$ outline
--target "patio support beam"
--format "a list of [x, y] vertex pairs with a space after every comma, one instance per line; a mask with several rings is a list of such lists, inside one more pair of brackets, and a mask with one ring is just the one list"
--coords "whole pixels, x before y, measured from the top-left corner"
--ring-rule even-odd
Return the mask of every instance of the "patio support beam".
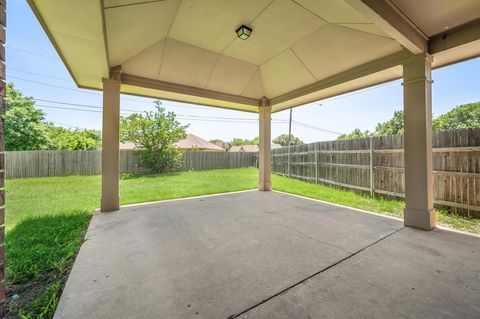
[[382, 30], [411, 52], [415, 54], [419, 54], [423, 52], [427, 52], [428, 44], [428, 38], [421, 30], [417, 28], [415, 24], [406, 16], [389, 0], [346, 0], [346, 2], [360, 13], [372, 21]]
[[114, 211], [119, 209], [119, 132], [120, 110], [120, 88], [121, 84], [120, 80], [115, 78], [115, 75], [108, 79], [103, 79], [103, 114], [102, 137], [102, 186], [101, 209], [102, 212]]
[[271, 176], [271, 108], [269, 100], [265, 97], [263, 97], [260, 102], [259, 113], [259, 178], [258, 189], [261, 191], [269, 191], [272, 189]]
[[420, 54], [406, 60], [403, 66], [404, 114], [404, 146], [405, 168], [405, 198], [406, 206], [404, 212], [404, 225], [426, 230], [430, 230], [436, 227], [436, 220], [433, 202], [433, 181], [432, 158], [432, 116], [431, 69], [432, 57], [427, 54]]

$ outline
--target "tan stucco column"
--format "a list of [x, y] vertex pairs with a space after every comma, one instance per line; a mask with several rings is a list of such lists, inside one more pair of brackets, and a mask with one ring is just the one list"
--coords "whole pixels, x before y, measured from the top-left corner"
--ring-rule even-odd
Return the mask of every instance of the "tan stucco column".
[[103, 212], [119, 210], [119, 131], [120, 109], [120, 81], [112, 79], [103, 79], [103, 115], [102, 138], [102, 187], [101, 210]]
[[426, 230], [430, 230], [436, 227], [436, 220], [433, 200], [432, 142], [432, 127], [431, 58], [427, 53], [410, 57], [403, 65], [404, 113], [404, 145], [405, 167], [405, 197], [406, 207], [404, 211], [404, 225]]
[[259, 108], [259, 180], [258, 189], [262, 191], [269, 191], [272, 189], [271, 178], [271, 107], [268, 99], [264, 97], [261, 101], [261, 104]]

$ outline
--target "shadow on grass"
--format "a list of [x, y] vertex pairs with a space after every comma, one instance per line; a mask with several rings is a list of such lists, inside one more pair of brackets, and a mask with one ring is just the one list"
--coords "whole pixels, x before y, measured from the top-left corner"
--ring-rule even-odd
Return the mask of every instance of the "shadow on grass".
[[7, 308], [8, 318], [52, 318], [57, 305], [62, 288], [73, 264], [76, 255], [83, 241], [91, 216], [91, 212], [79, 210], [64, 212], [60, 214], [30, 218], [23, 221], [6, 234], [5, 245], [6, 250]]

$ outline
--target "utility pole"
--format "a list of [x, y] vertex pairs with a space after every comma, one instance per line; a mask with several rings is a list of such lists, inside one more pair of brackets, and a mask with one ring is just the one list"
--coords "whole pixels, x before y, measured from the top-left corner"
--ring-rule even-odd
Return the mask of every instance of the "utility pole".
[[289, 126], [288, 143], [288, 147], [287, 164], [287, 169], [288, 177], [290, 177], [290, 164], [291, 160], [290, 157], [291, 149], [290, 151], [291, 141], [291, 135], [292, 117], [292, 108], [290, 108], [290, 113]]

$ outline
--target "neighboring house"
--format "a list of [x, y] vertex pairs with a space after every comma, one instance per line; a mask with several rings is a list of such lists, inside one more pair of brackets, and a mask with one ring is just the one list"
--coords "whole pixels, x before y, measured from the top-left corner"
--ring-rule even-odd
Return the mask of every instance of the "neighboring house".
[[[243, 145], [239, 146], [232, 146], [229, 150], [229, 152], [258, 152], [259, 150], [259, 149], [258, 145]], [[271, 145], [271, 149], [280, 148], [283, 146], [273, 143]]]
[[122, 150], [131, 150], [136, 149], [136, 147], [134, 143], [130, 142], [126, 142], [124, 143], [120, 143], [119, 145], [119, 149]]
[[181, 148], [187, 151], [190, 150], [206, 152], [222, 152], [225, 150], [224, 149], [212, 143], [197, 136], [192, 134], [188, 134], [186, 138], [176, 143], [177, 147]]
[[258, 152], [259, 150], [258, 145], [245, 145], [237, 146], [233, 145], [229, 150], [229, 152]]

